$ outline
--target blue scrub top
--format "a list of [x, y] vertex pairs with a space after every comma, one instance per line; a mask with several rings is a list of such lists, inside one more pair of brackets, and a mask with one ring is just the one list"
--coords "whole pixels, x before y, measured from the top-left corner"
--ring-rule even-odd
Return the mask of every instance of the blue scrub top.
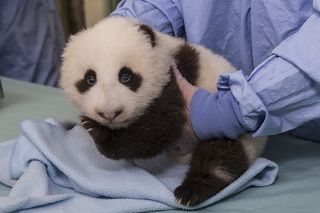
[[0, 76], [4, 76], [17, 79], [38, 83], [53, 86], [57, 85], [60, 61], [60, 57], [64, 43], [64, 36], [60, 21], [54, 4], [54, 0], [0, 0]]

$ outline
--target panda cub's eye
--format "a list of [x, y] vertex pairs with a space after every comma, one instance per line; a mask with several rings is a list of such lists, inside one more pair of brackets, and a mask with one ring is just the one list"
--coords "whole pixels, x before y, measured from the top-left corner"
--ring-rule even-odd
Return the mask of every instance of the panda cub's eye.
[[120, 82], [123, 83], [128, 83], [131, 79], [131, 75], [129, 73], [125, 73], [121, 75], [120, 78]]
[[126, 86], [131, 90], [135, 92], [136, 92], [139, 87], [141, 86], [142, 81], [142, 77], [138, 74], [134, 72], [128, 67], [122, 67], [119, 72], [118, 77], [119, 82]]
[[83, 94], [87, 92], [90, 88], [96, 84], [97, 80], [95, 71], [91, 70], [86, 71], [83, 78], [79, 80], [75, 83], [75, 86], [79, 92], [79, 93]]
[[92, 86], [96, 84], [96, 73], [92, 70], [88, 70], [85, 75], [85, 80], [88, 85]]

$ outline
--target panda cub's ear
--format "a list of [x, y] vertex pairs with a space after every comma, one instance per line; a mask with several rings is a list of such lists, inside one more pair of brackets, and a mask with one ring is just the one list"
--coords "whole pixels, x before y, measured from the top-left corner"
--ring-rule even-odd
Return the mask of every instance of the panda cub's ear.
[[147, 25], [141, 24], [139, 26], [139, 31], [140, 31], [146, 36], [150, 43], [152, 47], [155, 47], [156, 45], [156, 37], [155, 33], [151, 27]]

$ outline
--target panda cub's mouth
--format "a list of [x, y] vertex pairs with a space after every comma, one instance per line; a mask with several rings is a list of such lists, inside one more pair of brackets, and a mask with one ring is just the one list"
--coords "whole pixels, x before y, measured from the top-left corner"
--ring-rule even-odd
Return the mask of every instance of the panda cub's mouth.
[[124, 128], [128, 126], [129, 126], [130, 122], [131, 124], [130, 120], [123, 120], [125, 121], [117, 122], [111, 121], [106, 123], [105, 125], [109, 128], [111, 129], [115, 129]]
[[104, 119], [103, 120], [99, 119], [99, 121], [95, 120], [102, 125], [107, 127], [111, 129], [116, 129], [125, 128], [129, 126], [135, 119], [131, 119], [115, 120], [110, 120], [112, 121]]

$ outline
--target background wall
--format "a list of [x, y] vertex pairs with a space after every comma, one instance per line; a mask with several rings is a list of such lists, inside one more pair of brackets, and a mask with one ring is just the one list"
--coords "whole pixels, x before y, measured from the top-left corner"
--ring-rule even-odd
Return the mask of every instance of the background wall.
[[108, 16], [116, 7], [120, 0], [55, 0], [57, 9], [59, 13], [63, 27], [66, 40], [70, 34], [74, 34], [83, 28], [92, 26], [100, 20]]
[[97, 22], [110, 14], [116, 7], [119, 1], [117, 0], [84, 0], [85, 21], [87, 27], [94, 25]]

